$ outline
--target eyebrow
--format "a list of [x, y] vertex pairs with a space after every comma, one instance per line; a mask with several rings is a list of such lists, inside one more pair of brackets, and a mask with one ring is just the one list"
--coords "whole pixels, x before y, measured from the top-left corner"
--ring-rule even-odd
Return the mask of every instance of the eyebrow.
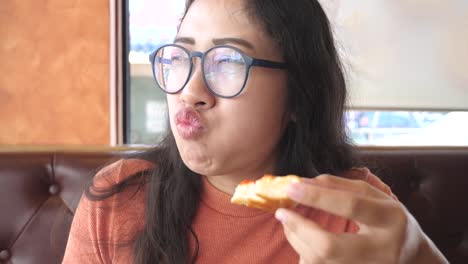
[[216, 45], [222, 45], [232, 43], [243, 46], [249, 49], [254, 50], [255, 50], [254, 46], [249, 42], [247, 40], [236, 38], [217, 38], [212, 40], [212, 42]]
[[[218, 45], [223, 45], [231, 43], [243, 46], [249, 49], [254, 50], [255, 50], [254, 46], [249, 42], [246, 40], [238, 38], [214, 38], [216, 39], [212, 39], [213, 44]], [[196, 44], [195, 43], [195, 39], [190, 37], [176, 37], [174, 41], [174, 43], [178, 43], [176, 42], [192, 45]]]
[[193, 45], [195, 44], [195, 40], [193, 38], [187, 37], [176, 37], [174, 41], [174, 43], [183, 43]]

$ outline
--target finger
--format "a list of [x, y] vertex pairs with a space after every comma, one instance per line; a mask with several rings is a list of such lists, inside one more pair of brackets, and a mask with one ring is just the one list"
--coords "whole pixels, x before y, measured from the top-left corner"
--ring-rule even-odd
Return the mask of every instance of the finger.
[[326, 231], [314, 222], [290, 210], [284, 209], [278, 209], [275, 214], [275, 217], [283, 224], [285, 236], [291, 245], [299, 255], [303, 259], [308, 263], [323, 263], [325, 258], [329, 260], [340, 256], [340, 252], [344, 249], [339, 240], [337, 235]]
[[389, 219], [391, 219], [390, 213], [392, 208], [396, 207], [396, 202], [391, 200], [375, 199], [356, 194], [351, 192], [323, 187], [312, 184], [297, 183], [291, 185], [288, 189], [288, 196], [293, 200], [301, 204], [318, 209], [362, 223], [369, 225], [380, 226], [387, 223]]
[[311, 179], [304, 179], [304, 183], [313, 184], [318, 186], [336, 189], [346, 191], [353, 192], [365, 196], [384, 199], [388, 199], [392, 198], [384, 192], [376, 188], [363, 180], [352, 179], [348, 179], [327, 174], [323, 174]]

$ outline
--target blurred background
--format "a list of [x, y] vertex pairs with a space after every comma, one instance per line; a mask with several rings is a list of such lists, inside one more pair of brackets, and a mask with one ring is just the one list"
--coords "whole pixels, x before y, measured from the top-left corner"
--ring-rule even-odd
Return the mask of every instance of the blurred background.
[[[0, 5], [0, 96], [0, 145], [81, 145], [156, 144], [167, 125], [165, 95], [156, 88], [147, 56], [159, 45], [172, 41], [184, 7], [184, 0], [70, 0], [66, 1], [50, 0], [27, 1], [1, 0]], [[437, 145], [468, 146], [468, 0], [320, 0], [330, 18], [347, 77], [350, 93], [346, 123], [353, 141], [359, 145], [410, 146], [432, 146]]]

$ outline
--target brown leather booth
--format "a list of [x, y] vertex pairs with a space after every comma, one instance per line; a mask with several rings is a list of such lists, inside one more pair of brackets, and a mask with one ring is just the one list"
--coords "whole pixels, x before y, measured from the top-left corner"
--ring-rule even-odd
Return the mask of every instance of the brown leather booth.
[[[74, 212], [84, 187], [98, 169], [115, 160], [137, 154], [142, 149], [132, 148], [103, 148], [92, 150], [0, 150], [0, 263], [45, 263], [49, 264], [60, 263], [63, 256], [69, 230]], [[424, 230], [442, 251], [451, 263], [468, 263], [468, 148], [366, 148], [359, 151], [369, 168], [390, 185], [393, 191], [418, 220]]]

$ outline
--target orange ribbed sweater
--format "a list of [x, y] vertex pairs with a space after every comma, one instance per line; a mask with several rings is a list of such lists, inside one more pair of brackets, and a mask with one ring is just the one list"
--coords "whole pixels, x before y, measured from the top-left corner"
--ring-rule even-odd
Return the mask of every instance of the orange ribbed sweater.
[[[241, 206], [230, 204], [230, 195], [220, 191], [213, 186], [204, 178], [201, 203], [192, 226], [198, 237], [199, 243], [199, 255], [196, 263], [218, 264], [261, 263], [298, 263], [299, 259], [297, 254], [289, 244], [284, 235], [282, 225], [274, 218], [274, 214]], [[145, 193], [144, 188], [134, 195], [134, 189], [130, 188], [125, 191], [115, 195], [103, 201], [91, 201], [83, 196], [76, 211], [71, 228], [63, 263], [78, 263], [82, 264], [93, 263], [132, 263], [132, 242], [137, 231], [144, 226], [144, 205]], [[104, 188], [120, 181], [132, 174], [145, 169], [152, 168], [152, 164], [146, 161], [134, 159], [121, 160], [102, 169], [95, 177], [95, 187]], [[305, 207], [298, 207], [297, 210], [331, 232], [356, 232], [359, 228], [352, 222], [325, 212]], [[349, 178], [365, 180], [375, 187], [392, 196], [391, 189], [365, 168], [352, 170], [344, 176]], [[189, 235], [192, 252], [194, 251], [194, 239]]]

